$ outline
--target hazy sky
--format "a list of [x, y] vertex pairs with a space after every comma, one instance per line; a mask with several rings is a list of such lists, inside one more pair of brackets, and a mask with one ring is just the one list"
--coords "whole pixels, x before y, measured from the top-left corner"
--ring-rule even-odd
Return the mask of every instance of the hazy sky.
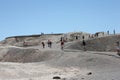
[[93, 33], [101, 31], [105, 31], [105, 32], [109, 30], [112, 34], [114, 29], [115, 29], [117, 33], [120, 33], [120, 0], [0, 0], [0, 40], [5, 38], [6, 37], [18, 35], [23, 35], [40, 34], [41, 32], [48, 33], [52, 33], [50, 32], [57, 33], [70, 32], [77, 31], [81, 31], [91, 33]]

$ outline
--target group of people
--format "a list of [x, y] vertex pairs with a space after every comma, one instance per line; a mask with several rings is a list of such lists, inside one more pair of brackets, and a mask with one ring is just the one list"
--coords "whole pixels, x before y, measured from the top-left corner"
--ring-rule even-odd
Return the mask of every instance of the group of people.
[[[119, 55], [120, 57], [120, 42], [118, 40], [116, 43], [116, 47], [117, 55]], [[84, 39], [84, 37], [83, 35], [83, 39], [82, 43], [84, 51], [88, 50], [86, 48], [86, 43]], [[64, 41], [65, 43], [64, 39], [61, 38], [60, 42], [61, 48], [62, 51], [64, 48]], [[49, 48], [53, 47], [52, 46], [52, 43], [49, 39], [47, 43]], [[43, 41], [42, 44], [43, 48], [45, 48], [45, 43]]]
[[[52, 41], [48, 40], [48, 42], [47, 43], [49, 48], [52, 48]], [[45, 48], [45, 42], [42, 42], [42, 47]]]
[[[64, 46], [64, 40], [60, 40], [61, 50], [63, 50]], [[48, 42], [47, 43], [49, 48], [52, 48], [52, 41], [48, 40]], [[42, 42], [42, 47], [45, 48], [45, 42]]]

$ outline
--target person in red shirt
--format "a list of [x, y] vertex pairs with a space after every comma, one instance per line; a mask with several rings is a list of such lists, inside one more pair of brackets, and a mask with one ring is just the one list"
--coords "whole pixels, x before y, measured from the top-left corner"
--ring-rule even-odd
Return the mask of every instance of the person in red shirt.
[[61, 44], [61, 48], [63, 51], [64, 45], [64, 41], [62, 39]]

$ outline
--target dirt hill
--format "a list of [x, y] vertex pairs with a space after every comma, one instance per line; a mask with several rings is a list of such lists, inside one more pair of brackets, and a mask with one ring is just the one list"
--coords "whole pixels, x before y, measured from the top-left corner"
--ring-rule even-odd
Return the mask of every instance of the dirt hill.
[[[95, 38], [85, 40], [86, 46], [85, 46], [88, 52], [89, 51], [115, 51], [116, 43], [118, 40], [120, 43], [120, 35], [109, 35], [111, 36], [107, 36]], [[71, 43], [69, 43], [66, 45], [66, 49], [73, 49], [80, 50], [84, 50], [82, 41], [78, 40]]]
[[54, 58], [55, 58], [60, 55], [61, 51], [59, 50], [50, 50], [52, 49], [46, 50], [41, 50], [32, 48], [28, 48], [27, 50], [27, 48], [23, 48], [11, 47], [5, 47], [7, 48], [3, 47], [5, 48], [0, 48], [0, 61], [3, 62], [24, 62], [22, 63], [30, 62], [28, 63], [33, 62], [38, 62], [50, 60]]
[[[84, 35], [80, 33], [71, 33], [73, 34], [63, 35], [54, 35], [32, 36], [17, 37], [17, 42], [15, 37], [11, 37], [6, 39], [0, 43], [0, 80], [54, 80], [53, 78], [57, 77], [62, 78], [59, 80], [120, 80], [119, 73], [120, 75], [120, 69], [119, 71], [120, 63], [120, 57], [115, 53], [117, 52], [105, 52], [106, 51], [113, 51], [116, 41], [120, 41], [120, 35], [113, 35], [101, 36], [103, 35], [97, 37], [91, 38], [89, 38], [89, 34]], [[65, 43], [65, 49], [61, 51], [60, 44], [60, 38], [64, 36], [68, 38], [66, 42]], [[48, 39], [52, 40], [53, 42], [52, 49], [47, 46], [44, 49], [41, 45], [41, 41], [45, 41], [45, 45], [48, 45], [47, 44]], [[82, 39], [83, 41], [82, 36], [85, 36], [86, 47], [87, 51], [83, 51]], [[24, 46], [23, 43], [24, 41], [29, 44], [26, 46]], [[76, 35], [79, 35], [77, 39]], [[37, 44], [32, 44], [35, 43]], [[100, 51], [105, 51], [103, 52]]]

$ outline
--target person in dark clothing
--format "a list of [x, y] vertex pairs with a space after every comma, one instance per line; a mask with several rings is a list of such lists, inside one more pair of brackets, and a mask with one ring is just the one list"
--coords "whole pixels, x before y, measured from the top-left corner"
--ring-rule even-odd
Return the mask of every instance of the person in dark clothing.
[[52, 41], [49, 41], [49, 47], [52, 48]]
[[48, 40], [47, 45], [48, 43], [48, 47], [50, 47], [50, 40]]
[[51, 48], [52, 47], [52, 43], [49, 39], [48, 41], [48, 47]]
[[84, 51], [86, 51], [86, 42], [83, 40], [82, 42]]
[[119, 41], [115, 43], [118, 45], [116, 46], [117, 52], [117, 53], [120, 57], [120, 45]]
[[61, 41], [61, 48], [63, 51], [64, 45], [64, 41]]
[[45, 44], [46, 43], [42, 42], [42, 47], [45, 48]]

